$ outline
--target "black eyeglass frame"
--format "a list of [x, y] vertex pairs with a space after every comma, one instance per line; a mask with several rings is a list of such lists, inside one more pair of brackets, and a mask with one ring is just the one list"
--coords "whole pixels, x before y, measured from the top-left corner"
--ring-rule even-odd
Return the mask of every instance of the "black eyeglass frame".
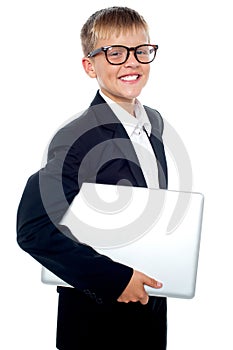
[[[112, 65], [119, 65], [123, 64], [128, 60], [130, 53], [130, 51], [134, 51], [134, 56], [139, 63], [144, 64], [148, 64], [152, 62], [155, 59], [157, 50], [158, 50], [158, 45], [148, 44], [142, 44], [135, 47], [127, 47], [123, 45], [112, 45], [101, 47], [95, 50], [88, 53], [87, 57], [91, 58], [102, 52], [104, 52], [107, 62], [111, 64]], [[108, 49], [113, 48], [115, 47], [121, 47], [126, 49], [127, 50], [127, 54], [126, 57], [124, 61], [120, 63], [114, 63], [109, 61], [107, 54]], [[154, 48], [154, 57], [148, 62], [143, 62], [138, 59], [136, 51], [139, 50], [137, 49], [144, 46], [150, 46]]]

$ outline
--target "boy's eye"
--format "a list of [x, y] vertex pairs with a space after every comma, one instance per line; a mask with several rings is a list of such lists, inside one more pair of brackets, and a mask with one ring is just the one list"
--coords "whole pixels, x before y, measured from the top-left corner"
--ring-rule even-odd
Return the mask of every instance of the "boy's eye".
[[143, 49], [138, 49], [136, 52], [137, 55], [149, 55], [150, 53], [151, 52], [147, 49], [141, 50]]
[[113, 58], [115, 57], [119, 57], [123, 55], [124, 55], [124, 50], [117, 49], [113, 49], [108, 51], [108, 56]]

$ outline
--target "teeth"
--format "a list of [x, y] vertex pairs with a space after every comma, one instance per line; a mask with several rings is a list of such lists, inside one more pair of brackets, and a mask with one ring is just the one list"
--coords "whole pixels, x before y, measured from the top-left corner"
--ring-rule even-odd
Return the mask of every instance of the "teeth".
[[130, 81], [136, 80], [138, 77], [138, 75], [131, 75], [129, 76], [125, 76], [121, 78], [121, 80]]

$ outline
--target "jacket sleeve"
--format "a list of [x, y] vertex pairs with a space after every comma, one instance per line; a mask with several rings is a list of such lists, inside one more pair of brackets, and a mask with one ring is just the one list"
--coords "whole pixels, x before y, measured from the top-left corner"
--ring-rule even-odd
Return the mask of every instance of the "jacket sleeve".
[[60, 225], [59, 223], [79, 189], [78, 172], [83, 156], [82, 144], [70, 145], [70, 139], [74, 138], [69, 128], [63, 128], [56, 134], [51, 143], [48, 152], [48, 160], [45, 166], [40, 170], [29, 178], [26, 185], [20, 201], [17, 213], [17, 241], [20, 247], [34, 258], [41, 264], [70, 285], [89, 295], [94, 295], [99, 302], [108, 302], [115, 301], [125, 288], [131, 277], [133, 272], [132, 268], [113, 261], [108, 257], [100, 254], [90, 246], [73, 239], [72, 235], [68, 228]]

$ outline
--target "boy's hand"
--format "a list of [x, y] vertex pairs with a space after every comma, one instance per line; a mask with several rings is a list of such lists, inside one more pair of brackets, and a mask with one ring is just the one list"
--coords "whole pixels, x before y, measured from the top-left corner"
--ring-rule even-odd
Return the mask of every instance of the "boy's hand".
[[117, 300], [119, 302], [126, 302], [124, 303], [133, 302], [139, 302], [144, 305], [148, 303], [149, 297], [145, 290], [144, 285], [147, 285], [153, 288], [160, 288], [162, 287], [162, 283], [157, 281], [154, 279], [136, 270], [134, 270], [132, 277], [128, 284], [122, 293]]

